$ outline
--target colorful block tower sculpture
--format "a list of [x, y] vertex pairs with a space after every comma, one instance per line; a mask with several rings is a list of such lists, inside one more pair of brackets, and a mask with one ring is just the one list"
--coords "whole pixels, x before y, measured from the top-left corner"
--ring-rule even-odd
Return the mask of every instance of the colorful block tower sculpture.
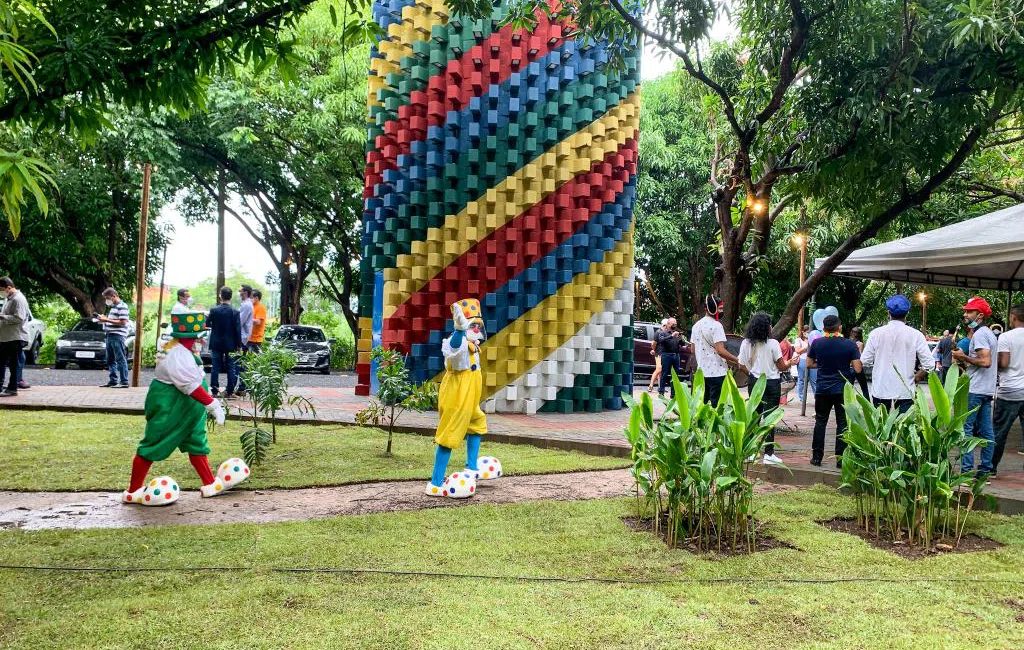
[[[443, 0], [376, 0], [373, 16], [387, 34], [371, 55], [369, 132], [363, 223], [357, 393], [371, 391], [370, 349], [377, 344], [402, 350], [416, 382], [436, 378], [442, 371], [441, 340], [452, 328], [449, 305], [465, 294], [481, 299], [488, 338], [483, 350], [485, 412], [591, 411], [622, 408], [621, 394], [632, 386], [633, 212], [639, 117], [639, 49], [633, 44], [594, 43], [565, 37], [563, 27], [541, 14], [534, 32], [500, 25], [507, 11], [504, 0], [497, 0], [491, 19], [472, 21], [450, 15]], [[624, 66], [606, 66], [612, 47], [624, 52]]]

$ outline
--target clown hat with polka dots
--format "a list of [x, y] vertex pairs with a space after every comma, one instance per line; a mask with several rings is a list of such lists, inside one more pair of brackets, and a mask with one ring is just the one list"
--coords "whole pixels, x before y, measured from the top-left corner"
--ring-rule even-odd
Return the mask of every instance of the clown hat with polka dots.
[[182, 312], [172, 314], [171, 319], [171, 336], [174, 338], [199, 338], [206, 329], [206, 315], [202, 312]]
[[483, 325], [482, 313], [479, 299], [462, 299], [452, 304], [451, 307], [455, 329], [461, 331], [467, 331], [472, 323], [476, 323]]

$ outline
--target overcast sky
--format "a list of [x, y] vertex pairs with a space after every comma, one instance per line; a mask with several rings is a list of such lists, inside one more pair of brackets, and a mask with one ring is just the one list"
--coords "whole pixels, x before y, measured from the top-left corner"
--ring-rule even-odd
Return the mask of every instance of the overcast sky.
[[[173, 225], [175, 233], [167, 254], [166, 283], [172, 287], [187, 286], [216, 275], [216, 226], [212, 224], [186, 225], [173, 204], [164, 208], [159, 217], [159, 223]], [[226, 265], [228, 269], [235, 267], [255, 280], [261, 281], [270, 273], [274, 273], [274, 267], [266, 251], [256, 243], [241, 225], [232, 217], [228, 216], [226, 223]], [[646, 47], [643, 55], [641, 65], [642, 80], [656, 79], [674, 68], [674, 57], [659, 57], [654, 48]], [[714, 31], [716, 36], [729, 27], [717, 25]], [[155, 283], [160, 281], [157, 277], [152, 279]]]

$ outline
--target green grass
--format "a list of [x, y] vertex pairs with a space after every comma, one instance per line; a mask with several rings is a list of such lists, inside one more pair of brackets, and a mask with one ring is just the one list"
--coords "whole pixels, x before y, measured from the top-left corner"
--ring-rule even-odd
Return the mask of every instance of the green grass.
[[[858, 538], [829, 531], [813, 523], [818, 518], [852, 514], [853, 502], [826, 487], [764, 497], [759, 517], [770, 521], [775, 535], [798, 547], [726, 559], [705, 559], [667, 548], [648, 534], [629, 532], [619, 519], [632, 511], [628, 500], [462, 507], [283, 524], [0, 533], [0, 555], [7, 564], [140, 567], [243, 566], [243, 572], [88, 573], [0, 570], [0, 646], [12, 648], [371, 648], [659, 648], [762, 649], [821, 648], [948, 649], [1024, 647], [1024, 625], [1008, 602], [1022, 594], [1022, 586], [993, 580], [1024, 580], [1024, 519], [979, 515], [972, 527], [1008, 545], [1002, 549], [964, 556], [944, 555], [911, 562], [870, 547]], [[576, 578], [590, 576], [677, 581], [664, 584], [613, 584], [380, 575], [282, 574], [270, 568], [306, 566]], [[878, 577], [901, 581], [828, 584], [777, 582], [781, 578]], [[983, 578], [981, 583], [921, 582], [926, 578]], [[736, 582], [714, 583], [686, 581], [735, 577]]]
[[[145, 426], [142, 416], [130, 416], [5, 410], [0, 417], [0, 489], [46, 491], [119, 490], [126, 486], [134, 453]], [[272, 447], [268, 461], [253, 470], [253, 477], [238, 489], [332, 485], [373, 480], [430, 478], [435, 448], [432, 437], [396, 433], [392, 457], [383, 457], [387, 434], [381, 430], [337, 425], [291, 425], [278, 428], [278, 443]], [[543, 449], [527, 446], [488, 443], [485, 436], [481, 454], [499, 457], [507, 475], [624, 467], [626, 462], [622, 459]], [[228, 457], [241, 456], [241, 423], [230, 421], [210, 435], [211, 462], [214, 466]], [[172, 475], [184, 489], [198, 488], [199, 480], [184, 454], [176, 453], [165, 461], [155, 464], [152, 473]], [[454, 471], [465, 463], [465, 451], [454, 453], [449, 467]]]

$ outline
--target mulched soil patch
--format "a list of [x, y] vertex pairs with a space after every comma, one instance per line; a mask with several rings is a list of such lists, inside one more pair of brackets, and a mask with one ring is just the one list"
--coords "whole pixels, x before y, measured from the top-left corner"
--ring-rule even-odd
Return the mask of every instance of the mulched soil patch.
[[1010, 598], [1004, 601], [1004, 604], [1008, 606], [1012, 610], [1016, 612], [1015, 621], [1019, 623], [1024, 623], [1024, 600]]
[[[746, 546], [741, 544], [737, 550], [730, 549], [723, 539], [723, 546], [720, 552], [716, 549], [709, 551], [705, 549], [698, 550], [692, 537], [677, 541], [676, 548], [710, 559], [722, 558], [749, 554]], [[755, 521], [756, 532], [754, 553], [781, 548], [796, 549], [795, 546], [766, 534], [766, 523]], [[654, 534], [654, 518], [623, 517], [622, 520], [626, 527], [635, 532]], [[657, 534], [660, 539], [667, 544], [667, 515], [663, 518], [661, 528]]]
[[912, 560], [947, 553], [968, 553], [998, 549], [1005, 546], [994, 540], [972, 533], [963, 535], [958, 546], [954, 546], [955, 540], [941, 539], [934, 542], [932, 548], [926, 548], [919, 546], [911, 546], [905, 540], [895, 541], [884, 530], [880, 537], [876, 538], [873, 532], [868, 532], [856, 524], [854, 519], [837, 519], [816, 522], [832, 531], [854, 535], [864, 540], [875, 548], [891, 552], [903, 558]]

